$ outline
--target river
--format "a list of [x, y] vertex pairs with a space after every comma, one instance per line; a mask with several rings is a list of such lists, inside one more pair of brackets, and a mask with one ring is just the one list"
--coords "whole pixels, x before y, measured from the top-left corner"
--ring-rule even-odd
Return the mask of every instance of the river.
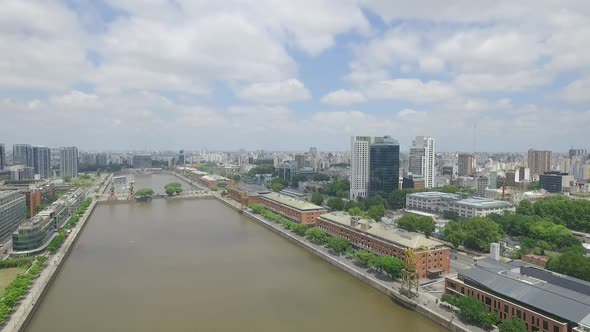
[[[200, 331], [305, 331], [309, 332], [344, 331], [445, 331], [440, 327], [414, 312], [402, 308], [374, 289], [217, 201], [212, 199], [192, 200], [173, 200], [155, 199], [150, 202], [98, 205], [26, 330], [30, 332], [84, 332], [105, 331], [113, 332]], [[148, 187], [155, 189], [173, 181], [182, 182], [170, 175], [135, 176], [136, 188]]]

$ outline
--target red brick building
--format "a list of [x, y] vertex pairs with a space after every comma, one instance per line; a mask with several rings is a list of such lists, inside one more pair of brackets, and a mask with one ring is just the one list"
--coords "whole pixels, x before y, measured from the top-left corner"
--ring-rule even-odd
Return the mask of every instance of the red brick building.
[[430, 252], [430, 256], [426, 250], [418, 252], [419, 258], [416, 268], [420, 279], [430, 275], [438, 275], [442, 273], [448, 273], [450, 270], [450, 249], [439, 242], [432, 239], [428, 239], [421, 234], [394, 229], [389, 229], [384, 225], [380, 223], [371, 223], [366, 220], [352, 217], [347, 213], [343, 212], [331, 212], [333, 213], [324, 214], [319, 217], [316, 222], [316, 226], [322, 229], [327, 233], [333, 236], [339, 236], [347, 239], [355, 246], [372, 252], [379, 255], [389, 255], [403, 260], [405, 250], [409, 248], [428, 248]]
[[532, 254], [529, 254], [522, 256], [522, 261], [536, 265], [541, 267], [544, 268], [546, 267], [548, 261], [548, 257], [546, 256], [536, 255]]
[[37, 190], [34, 190], [29, 192], [29, 206], [28, 206], [30, 214], [30, 217], [32, 217], [36, 214], [37, 208], [37, 207], [41, 205], [42, 202], [41, 197], [41, 192]]
[[259, 203], [260, 203], [261, 199], [260, 198], [260, 194], [255, 192], [251, 192], [249, 193], [245, 191], [238, 188], [230, 188], [226, 191], [228, 192], [228, 197], [236, 201], [246, 205], [248, 206], [252, 204]]
[[202, 185], [203, 185], [209, 188], [216, 187], [222, 187], [233, 186], [235, 185], [235, 181], [218, 175], [203, 175], [205, 176], [198, 177], [196, 181]]

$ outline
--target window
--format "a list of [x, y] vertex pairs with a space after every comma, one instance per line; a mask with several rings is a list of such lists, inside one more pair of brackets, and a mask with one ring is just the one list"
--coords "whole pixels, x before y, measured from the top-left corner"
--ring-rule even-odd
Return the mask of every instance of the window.
[[[507, 313], [509, 312], [509, 308], [508, 305], [504, 305], [504, 312]], [[506, 315], [505, 316], [506, 318]]]
[[519, 310], [517, 310], [517, 316], [520, 320], [521, 316], [521, 311]]
[[553, 328], [553, 332], [561, 332], [559, 330], [559, 326], [554, 325]]
[[543, 329], [547, 331], [548, 329], [548, 322], [544, 320], [543, 321]]

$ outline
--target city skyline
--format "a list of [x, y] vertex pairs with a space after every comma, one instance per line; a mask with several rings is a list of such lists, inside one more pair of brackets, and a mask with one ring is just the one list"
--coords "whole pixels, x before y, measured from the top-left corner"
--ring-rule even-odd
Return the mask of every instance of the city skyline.
[[[244, 149], [297, 150], [316, 145], [319, 150], [346, 151], [350, 135], [390, 135], [398, 139], [403, 152], [415, 136], [426, 135], [436, 138], [438, 151], [525, 151], [532, 149], [564, 151], [584, 140], [590, 121], [587, 90], [590, 86], [588, 46], [580, 37], [590, 30], [590, 14], [585, 1], [539, 1], [533, 6], [505, 1], [490, 3], [463, 2], [453, 7], [433, 0], [411, 3], [378, 0], [301, 2], [278, 5], [270, 0], [253, 3], [227, 2], [220, 6], [214, 3], [114, 1], [5, 2], [3, 11], [9, 19], [0, 28], [4, 55], [11, 63], [4, 68], [0, 86], [0, 114], [4, 122], [2, 142], [37, 143], [54, 147], [76, 145], [85, 150], [192, 149], [231, 150]], [[563, 134], [550, 135], [558, 126]]]

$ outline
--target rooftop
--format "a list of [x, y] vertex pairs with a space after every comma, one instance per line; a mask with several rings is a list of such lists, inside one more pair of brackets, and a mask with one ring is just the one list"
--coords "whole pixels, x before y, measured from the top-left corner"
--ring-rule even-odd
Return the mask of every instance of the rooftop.
[[487, 198], [475, 197], [468, 198], [459, 200], [453, 203], [455, 204], [468, 207], [483, 208], [508, 208], [512, 207], [512, 204], [506, 201], [501, 201]]
[[[433, 239], [427, 239], [424, 235], [417, 233], [404, 231], [394, 227], [381, 223], [373, 222], [363, 219], [359, 220], [359, 226], [353, 227], [350, 224], [350, 219], [351, 217], [347, 212], [333, 212], [321, 215], [320, 218], [353, 228], [359, 231], [364, 232], [403, 247], [412, 248], [426, 247], [431, 248], [443, 245], [442, 243]], [[361, 230], [361, 224], [368, 224], [369, 226], [368, 232]]]
[[306, 211], [317, 210], [324, 210], [324, 208], [306, 201], [304, 201], [287, 196], [272, 192], [266, 194], [260, 195], [269, 199], [288, 206], [298, 210]]
[[521, 263], [516, 264], [512, 263], [508, 264], [497, 262], [492, 263], [491, 260], [480, 260], [477, 267], [458, 271], [465, 282], [479, 285], [484, 289], [488, 289], [499, 295], [556, 316], [566, 320], [590, 326], [590, 283], [578, 279], [565, 276], [532, 266]]
[[211, 174], [213, 175], [208, 175], [202, 176], [202, 180], [203, 179], [207, 181], [228, 181], [229, 179], [219, 175]]
[[446, 193], [433, 191], [431, 192], [420, 192], [409, 194], [408, 196], [427, 199], [439, 198], [456, 199], [461, 199], [461, 195]]

